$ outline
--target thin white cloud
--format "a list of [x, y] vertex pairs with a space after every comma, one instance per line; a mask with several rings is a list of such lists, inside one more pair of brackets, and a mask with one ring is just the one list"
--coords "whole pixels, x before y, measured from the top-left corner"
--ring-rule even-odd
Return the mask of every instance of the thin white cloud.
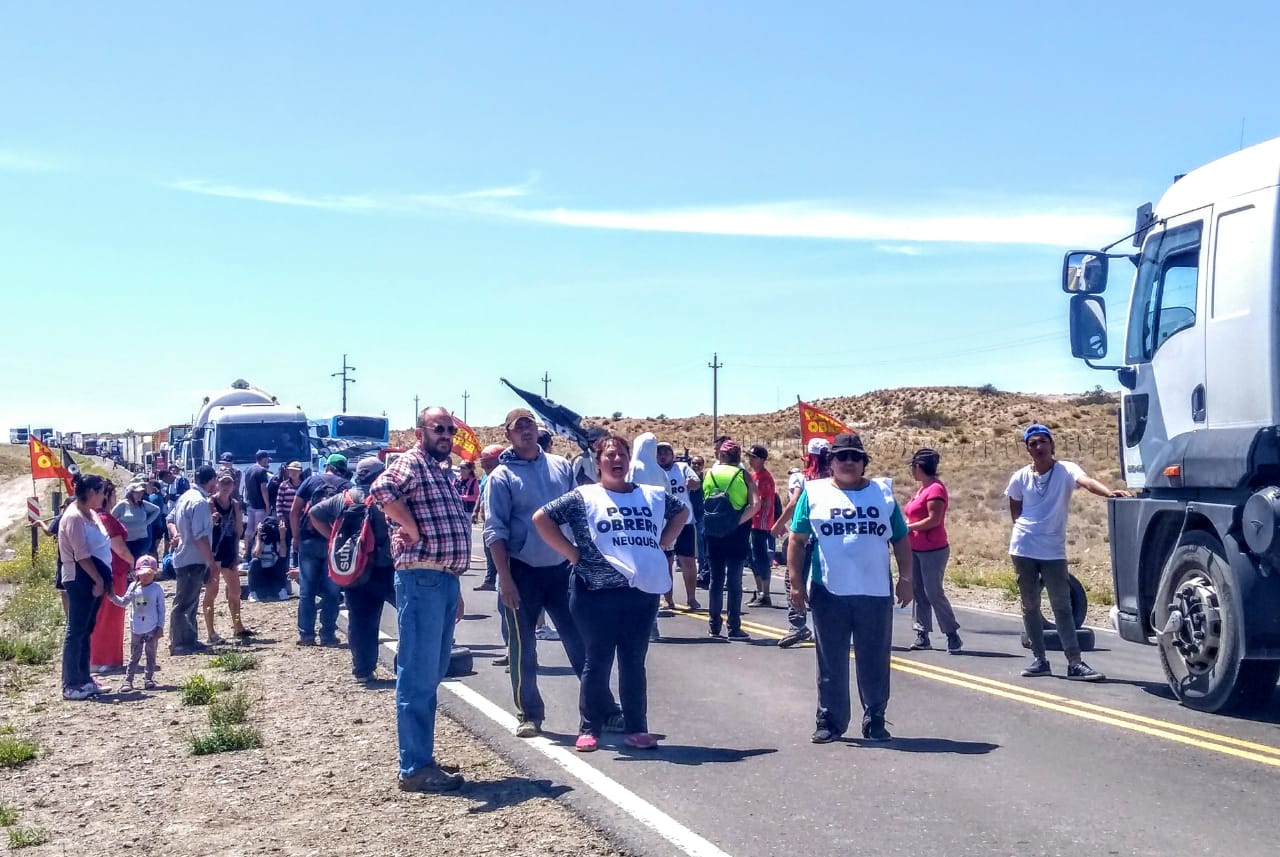
[[202, 180], [182, 180], [165, 185], [174, 190], [203, 195], [284, 205], [350, 212], [375, 210], [385, 207], [378, 198], [362, 195], [310, 195], [268, 188], [254, 188], [214, 183]]
[[919, 256], [923, 256], [928, 253], [923, 246], [911, 244], [895, 245], [887, 245], [883, 244], [876, 247], [878, 251], [888, 254], [910, 256], [914, 257]]
[[20, 150], [6, 149], [0, 149], [0, 171], [19, 172], [53, 172], [58, 170], [58, 165], [49, 159]]

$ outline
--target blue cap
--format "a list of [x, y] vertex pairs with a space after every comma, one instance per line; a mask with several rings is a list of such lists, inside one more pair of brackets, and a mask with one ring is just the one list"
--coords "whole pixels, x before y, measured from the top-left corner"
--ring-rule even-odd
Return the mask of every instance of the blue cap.
[[1047, 438], [1052, 441], [1052, 435], [1048, 427], [1042, 424], [1036, 423], [1027, 427], [1023, 435], [1024, 444], [1028, 442], [1034, 435], [1043, 435]]

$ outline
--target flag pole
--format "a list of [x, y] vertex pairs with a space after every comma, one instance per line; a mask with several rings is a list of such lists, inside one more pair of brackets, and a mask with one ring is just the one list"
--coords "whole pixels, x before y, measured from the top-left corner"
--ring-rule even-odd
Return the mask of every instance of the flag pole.
[[[31, 560], [33, 567], [36, 561], [39, 543], [39, 528], [28, 521], [28, 525], [31, 535]], [[32, 496], [36, 498], [38, 504], [39, 496], [36, 481], [34, 467], [32, 467], [31, 473], [33, 489]], [[33, 451], [32, 440], [29, 433], [28, 441], [29, 465], [33, 465], [32, 455]]]

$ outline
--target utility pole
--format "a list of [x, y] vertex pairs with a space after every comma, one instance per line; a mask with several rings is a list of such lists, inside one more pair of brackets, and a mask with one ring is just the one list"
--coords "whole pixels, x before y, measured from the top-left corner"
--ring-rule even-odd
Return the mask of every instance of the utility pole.
[[462, 395], [464, 406], [463, 410], [464, 410], [463, 422], [466, 423], [467, 421], [467, 401], [470, 397], [469, 392], [465, 390]]
[[719, 435], [718, 428], [718, 369], [723, 368], [723, 364], [718, 361], [718, 353], [713, 352], [713, 361], [707, 365], [713, 370], [713, 439]]
[[336, 373], [331, 373], [331, 377], [341, 377], [342, 381], [342, 407], [341, 411], [345, 414], [347, 409], [347, 389], [348, 385], [356, 383], [355, 379], [347, 376], [356, 370], [356, 367], [347, 364], [347, 354], [343, 354], [343, 371]]
[[419, 395], [415, 393], [414, 400], [414, 416], [412, 424], [414, 428], [417, 428], [420, 416], [419, 399]]
[[544, 371], [544, 375], [541, 379], [544, 384], [544, 398], [549, 398], [549, 385], [550, 379], [548, 371]]

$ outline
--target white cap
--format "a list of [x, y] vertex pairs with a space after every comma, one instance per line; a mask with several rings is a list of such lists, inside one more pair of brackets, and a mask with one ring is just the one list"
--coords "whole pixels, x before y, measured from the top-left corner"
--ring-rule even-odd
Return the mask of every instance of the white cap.
[[807, 445], [807, 453], [811, 455], [816, 455], [822, 452], [830, 450], [830, 442], [824, 438], [818, 437], [810, 439]]

